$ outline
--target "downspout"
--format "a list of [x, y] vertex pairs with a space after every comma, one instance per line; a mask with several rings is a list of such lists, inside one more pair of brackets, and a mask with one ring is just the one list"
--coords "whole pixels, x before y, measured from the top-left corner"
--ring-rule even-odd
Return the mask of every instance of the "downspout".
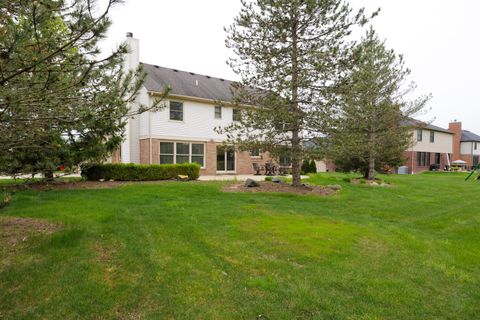
[[[152, 146], [152, 142], [151, 125], [151, 112], [149, 109], [148, 113], [149, 129], [149, 161], [150, 159], [149, 163], [152, 164], [153, 164]], [[149, 95], [149, 99], [150, 101], [150, 97]]]
[[412, 145], [411, 156], [411, 173], [413, 176], [414, 172], [414, 154], [413, 147]]
[[474, 143], [476, 143], [472, 141], [471, 144], [471, 158], [472, 168], [473, 166], [473, 159], [474, 147]]

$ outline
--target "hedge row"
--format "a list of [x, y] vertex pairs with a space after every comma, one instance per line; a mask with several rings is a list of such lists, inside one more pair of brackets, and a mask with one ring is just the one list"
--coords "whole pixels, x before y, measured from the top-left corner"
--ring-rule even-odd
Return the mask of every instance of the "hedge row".
[[188, 176], [190, 179], [195, 180], [199, 177], [200, 166], [197, 164], [169, 164], [155, 165], [133, 164], [127, 164], [118, 163], [114, 164], [108, 164], [86, 165], [82, 167], [82, 177], [88, 180], [95, 181], [102, 179], [106, 180], [129, 181], [142, 181], [165, 180], [173, 179], [180, 175]]

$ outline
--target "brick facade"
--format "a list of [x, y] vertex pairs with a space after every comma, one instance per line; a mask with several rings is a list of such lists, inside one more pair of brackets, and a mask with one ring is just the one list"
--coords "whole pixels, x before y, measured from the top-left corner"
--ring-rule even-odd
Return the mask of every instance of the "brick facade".
[[[434, 152], [430, 152], [430, 157], [426, 166], [421, 166], [417, 165], [417, 151], [405, 151], [403, 154], [404, 161], [403, 166], [407, 166], [409, 169], [409, 173], [418, 173], [430, 170], [430, 165], [437, 164], [435, 159], [436, 153]], [[440, 153], [440, 158], [439, 169], [443, 171], [448, 164], [447, 154], [443, 153]]]
[[117, 148], [112, 154], [111, 159], [111, 163], [121, 163], [121, 155], [120, 148]]
[[143, 164], [149, 164], [150, 162], [150, 139], [141, 139], [140, 142], [140, 163]]
[[[242, 174], [240, 175], [254, 174], [253, 163], [257, 163], [264, 166], [266, 162], [272, 161], [271, 157], [267, 153], [263, 153], [258, 157], [252, 157], [249, 152], [241, 151], [236, 151], [235, 155], [236, 157], [235, 161], [236, 169], [234, 174]], [[205, 143], [204, 166], [200, 171], [201, 175], [217, 175], [217, 146], [220, 145], [212, 140]], [[150, 164], [150, 139], [140, 139], [140, 163], [145, 164]], [[160, 142], [163, 140], [157, 139], [151, 139], [152, 147], [152, 164], [159, 164], [160, 160]]]

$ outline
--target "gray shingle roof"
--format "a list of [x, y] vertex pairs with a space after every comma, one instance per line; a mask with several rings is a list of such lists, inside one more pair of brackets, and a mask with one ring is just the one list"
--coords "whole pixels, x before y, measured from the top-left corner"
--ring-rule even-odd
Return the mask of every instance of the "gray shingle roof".
[[480, 136], [477, 135], [471, 132], [466, 130], [462, 130], [461, 142], [472, 142], [470, 141], [476, 142], [480, 142]]
[[149, 64], [142, 63], [147, 75], [145, 86], [148, 91], [157, 92], [163, 92], [166, 86], [170, 85], [171, 89], [170, 94], [215, 100], [228, 101], [232, 101], [231, 86], [234, 82], [218, 78], [167, 68]]
[[414, 119], [412, 119], [405, 123], [405, 125], [410, 126], [421, 128], [429, 130], [447, 133], [451, 134], [455, 134], [452, 131], [430, 124]]

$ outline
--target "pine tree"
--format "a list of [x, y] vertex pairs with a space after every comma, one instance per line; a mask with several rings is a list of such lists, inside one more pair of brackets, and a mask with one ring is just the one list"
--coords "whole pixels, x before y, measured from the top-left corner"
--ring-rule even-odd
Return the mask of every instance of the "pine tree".
[[242, 0], [243, 7], [232, 25], [226, 30], [228, 34], [226, 44], [237, 56], [228, 62], [243, 81], [234, 88], [235, 104], [244, 108], [241, 119], [230, 126], [218, 131], [228, 133], [228, 142], [235, 143], [240, 149], [249, 150], [254, 145], [261, 148], [276, 157], [287, 156], [292, 160], [293, 186], [301, 186], [301, 161], [309, 156], [303, 142], [311, 138], [308, 136], [322, 124], [332, 104], [332, 89], [342, 76], [341, 70], [344, 63], [344, 54], [350, 43], [345, 39], [349, 35], [353, 26], [365, 23], [367, 19], [361, 10], [352, 15], [352, 10], [346, 2], [339, 0], [256, 0], [252, 4]]
[[410, 117], [422, 110], [431, 96], [422, 96], [412, 101], [407, 101], [406, 96], [416, 88], [413, 83], [405, 87], [405, 81], [410, 72], [404, 65], [403, 57], [396, 55], [394, 51], [386, 48], [384, 41], [380, 40], [371, 27], [353, 53], [354, 66], [342, 91], [340, 102], [341, 108], [335, 119], [329, 137], [333, 152], [332, 156], [338, 167], [350, 170], [361, 170], [367, 179], [371, 180], [375, 179], [375, 171], [384, 166], [395, 166], [402, 162], [402, 153], [407, 149], [411, 142], [411, 136]]
[[[124, 44], [105, 57], [101, 57], [97, 44], [104, 38], [111, 23], [108, 17], [109, 9], [123, 1], [119, 0], [107, 0], [105, 10], [100, 10], [95, 0], [44, 0], [40, 1], [22, 0], [0, 0], [0, 172], [12, 174], [43, 172], [50, 177], [53, 170], [59, 165], [74, 167], [86, 161], [102, 161], [116, 148], [122, 140], [126, 118], [134, 115], [127, 107], [127, 103], [133, 101], [142, 85], [145, 75], [141, 69], [131, 72], [123, 70], [123, 56], [128, 50]], [[155, 108], [155, 106], [143, 106], [135, 113], [142, 112], [149, 108]]]

